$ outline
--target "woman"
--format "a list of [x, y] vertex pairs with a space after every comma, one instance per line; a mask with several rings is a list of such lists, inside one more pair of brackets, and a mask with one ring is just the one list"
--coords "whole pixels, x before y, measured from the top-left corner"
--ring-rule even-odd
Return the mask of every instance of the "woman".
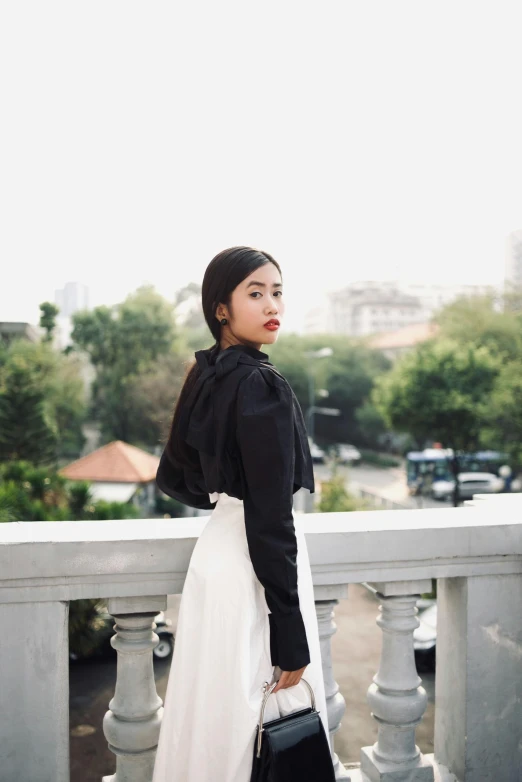
[[193, 507], [213, 510], [193, 550], [181, 599], [175, 643], [152, 782], [250, 782], [255, 735], [265, 681], [279, 683], [268, 701], [264, 722], [310, 705], [305, 685], [297, 686], [303, 674], [314, 690], [325, 730], [328, 735], [324, 688], [311, 573], [304, 533], [295, 529], [292, 511], [294, 491], [303, 486], [314, 492], [313, 468], [302, 413], [293, 391], [260, 348], [276, 341], [285, 310], [280, 265], [267, 253], [248, 247], [233, 247], [218, 254], [207, 267], [202, 286], [203, 311], [216, 345], [198, 352], [177, 401], [169, 437], [158, 468], [157, 484], [163, 492]]

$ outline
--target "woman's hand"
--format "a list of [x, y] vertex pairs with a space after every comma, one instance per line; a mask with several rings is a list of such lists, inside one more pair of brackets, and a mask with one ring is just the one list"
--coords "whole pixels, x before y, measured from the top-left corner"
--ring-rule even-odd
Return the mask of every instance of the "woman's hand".
[[277, 676], [277, 669], [281, 672], [278, 680], [278, 684], [272, 692], [275, 693], [282, 689], [285, 689], [297, 685], [300, 681], [303, 674], [307, 666], [304, 667], [295, 671], [282, 671], [276, 668], [276, 674]]

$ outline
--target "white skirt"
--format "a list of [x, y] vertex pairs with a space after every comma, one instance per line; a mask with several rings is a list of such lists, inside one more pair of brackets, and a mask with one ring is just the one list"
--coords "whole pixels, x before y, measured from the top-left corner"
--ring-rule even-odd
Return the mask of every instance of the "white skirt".
[[[243, 502], [224, 493], [209, 495], [217, 503], [194, 547], [180, 603], [177, 629], [152, 782], [250, 782], [255, 736], [263, 695], [262, 688], [265, 681], [274, 682], [274, 667], [271, 663], [268, 612], [264, 590], [253, 569], [246, 538]], [[305, 625], [311, 661], [304, 671], [304, 678], [312, 685], [327, 737], [328, 728], [319, 639], [311, 573], [305, 537], [296, 518], [298, 589], [301, 611]], [[279, 691], [269, 697], [265, 711], [264, 722], [310, 705], [308, 689], [301, 683], [295, 687]]]

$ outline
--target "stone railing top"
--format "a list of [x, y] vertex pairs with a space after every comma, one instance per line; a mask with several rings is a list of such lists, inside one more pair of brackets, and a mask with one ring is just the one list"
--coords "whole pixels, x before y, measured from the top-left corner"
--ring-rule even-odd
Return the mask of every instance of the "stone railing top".
[[[477, 502], [475, 507], [332, 513], [295, 514], [295, 523], [305, 530], [315, 584], [323, 586], [365, 581], [398, 581], [424, 578], [522, 572], [522, 506], [515, 502], [497, 503]], [[25, 522], [0, 524], [0, 602], [20, 602], [33, 600], [72, 599], [80, 597], [170, 594], [181, 591], [193, 547], [208, 517], [195, 518], [64, 522]]]
[[[505, 527], [522, 523], [522, 495], [507, 495], [492, 496], [478, 495], [464, 508], [434, 508], [416, 509], [294, 514], [295, 521], [305, 530], [306, 534], [346, 532], [350, 533], [388, 531], [460, 529], [470, 528]], [[208, 516], [166, 519], [130, 519], [103, 521], [15, 522], [0, 524], [0, 544], [91, 542], [142, 540], [167, 540], [198, 537], [206, 523]], [[501, 500], [506, 506], [501, 514], [491, 511], [491, 505]], [[476, 500], [489, 500], [487, 504]]]

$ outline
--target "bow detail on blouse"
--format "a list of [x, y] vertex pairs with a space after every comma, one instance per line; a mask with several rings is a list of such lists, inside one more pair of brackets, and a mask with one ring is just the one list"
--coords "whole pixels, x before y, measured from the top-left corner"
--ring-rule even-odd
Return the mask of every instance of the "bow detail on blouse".
[[216, 354], [214, 348], [203, 349], [195, 352], [195, 357], [201, 372], [183, 405], [179, 424], [182, 438], [191, 446], [198, 450], [211, 455], [215, 455], [215, 427], [213, 423], [215, 412], [213, 399], [215, 384], [237, 367], [238, 363], [243, 363], [258, 367], [261, 362], [272, 366], [266, 354], [244, 345], [234, 345]]

